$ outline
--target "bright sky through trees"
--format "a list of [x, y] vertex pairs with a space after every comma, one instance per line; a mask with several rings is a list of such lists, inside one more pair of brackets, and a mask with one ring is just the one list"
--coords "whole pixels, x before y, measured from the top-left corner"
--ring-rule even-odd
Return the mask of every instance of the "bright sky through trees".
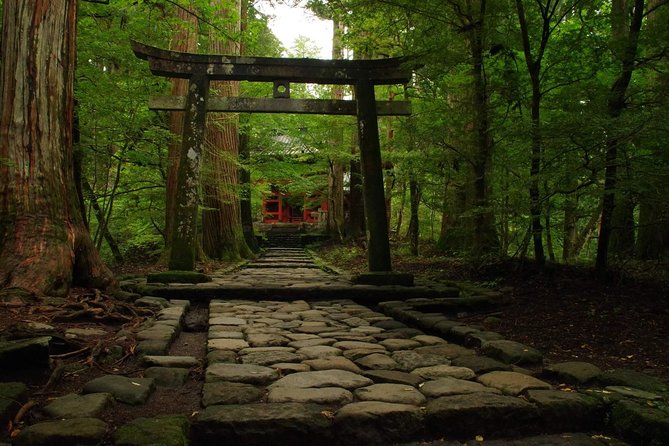
[[284, 3], [264, 1], [259, 1], [256, 5], [261, 12], [270, 16], [269, 26], [278, 39], [281, 41], [285, 48], [289, 50], [294, 47], [296, 39], [302, 36], [307, 37], [314, 42], [316, 46], [320, 48], [318, 58], [330, 59], [332, 51], [332, 22], [319, 19], [301, 5], [302, 1], [296, 6], [290, 6]]

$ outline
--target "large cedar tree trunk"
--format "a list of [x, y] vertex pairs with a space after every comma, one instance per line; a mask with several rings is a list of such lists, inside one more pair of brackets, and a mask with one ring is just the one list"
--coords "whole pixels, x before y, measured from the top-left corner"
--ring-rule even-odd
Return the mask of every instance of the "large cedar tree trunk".
[[[203, 241], [203, 250], [208, 257], [219, 259], [235, 259], [252, 257], [252, 252], [245, 240], [241, 220], [237, 161], [239, 153], [239, 124], [238, 115], [230, 113], [208, 113], [207, 119], [206, 144], [203, 159], [203, 175], [204, 207], [202, 211]], [[215, 54], [238, 55], [240, 51], [239, 43], [226, 37], [222, 38], [218, 31], [211, 31], [209, 37], [209, 52]], [[210, 87], [210, 96], [239, 96], [239, 81], [212, 81]], [[238, 18], [236, 23], [229, 25], [228, 30], [232, 35], [240, 32], [241, 2], [231, 2], [230, 9], [218, 6], [219, 15]]]
[[105, 288], [114, 284], [113, 275], [101, 260], [93, 245], [79, 208], [73, 169], [73, 124], [74, 112], [73, 87], [76, 46], [77, 0], [27, 0], [3, 2], [1, 90], [2, 114], [0, 120], [0, 245], [0, 286], [19, 287], [41, 295], [66, 295], [72, 284]]

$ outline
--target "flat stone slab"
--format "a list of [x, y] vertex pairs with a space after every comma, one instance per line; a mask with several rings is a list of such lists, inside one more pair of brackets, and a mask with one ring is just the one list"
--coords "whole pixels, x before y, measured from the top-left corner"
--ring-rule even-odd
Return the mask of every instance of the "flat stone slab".
[[209, 319], [209, 323], [211, 326], [216, 325], [223, 325], [242, 326], [247, 324], [247, 321], [245, 319], [233, 317], [225, 316], [214, 316]]
[[315, 443], [325, 439], [326, 444], [331, 438], [331, 421], [323, 412], [325, 406], [305, 403], [263, 403], [261, 404], [214, 406], [209, 406], [198, 414], [192, 424], [191, 431], [192, 444], [233, 444], [248, 445], [279, 444], [294, 445], [305, 444], [306, 437]]
[[372, 350], [384, 351], [387, 349], [382, 345], [378, 344], [369, 342], [351, 341], [341, 341], [334, 344], [333, 343], [333, 347], [338, 348], [342, 350], [363, 349]]
[[410, 372], [415, 369], [421, 367], [426, 367], [438, 365], [450, 365], [451, 361], [444, 356], [440, 355], [426, 353], [422, 354], [412, 350], [401, 350], [399, 351], [393, 351], [391, 355], [392, 359], [397, 363], [396, 369], [403, 371]]
[[5, 382], [0, 384], [0, 424], [4, 425], [5, 422], [13, 418], [15, 414], [20, 408], [21, 404], [26, 401], [28, 393], [28, 388], [24, 383], [18, 382]]
[[[364, 369], [379, 370], [395, 370], [398, 366], [397, 362], [389, 356], [385, 354], [381, 353], [372, 353], [355, 360], [354, 362]], [[368, 352], [366, 349], [365, 351], [367, 354]]]
[[151, 367], [145, 370], [144, 375], [147, 378], [154, 378], [156, 386], [169, 387], [180, 387], [185, 383], [189, 375], [189, 369], [176, 367]]
[[341, 444], [385, 445], [407, 440], [418, 437], [423, 430], [423, 411], [417, 406], [413, 405], [371, 401], [363, 401], [346, 405], [337, 411], [334, 420], [334, 425], [337, 438]]
[[23, 429], [13, 443], [16, 446], [45, 446], [68, 445], [79, 445], [84, 446], [93, 445], [97, 445], [101, 443], [107, 431], [107, 424], [100, 420], [95, 418], [72, 418], [74, 419], [43, 422], [31, 425]]
[[611, 423], [613, 430], [625, 438], [628, 438], [636, 444], [642, 444], [652, 446], [663, 446], [669, 444], [669, 415], [667, 412], [631, 401], [622, 400], [614, 404], [611, 413]]
[[248, 364], [216, 363], [207, 367], [205, 374], [205, 383], [221, 381], [246, 383], [251, 384], [266, 384], [278, 378], [278, 373], [276, 369], [258, 365]]
[[638, 389], [632, 387], [622, 386], [608, 386], [604, 389], [610, 392], [614, 392], [626, 397], [646, 400], [651, 401], [658, 400], [662, 399], [662, 396], [657, 394]]
[[481, 346], [481, 351], [485, 354], [497, 359], [508, 364], [534, 364], [541, 363], [543, 359], [543, 354], [538, 350], [517, 342], [508, 340], [498, 340], [486, 342]]
[[277, 363], [270, 366], [275, 369], [282, 375], [287, 375], [292, 373], [303, 372], [311, 371], [311, 367], [309, 365], [302, 363]]
[[431, 354], [440, 355], [452, 360], [459, 357], [464, 356], [475, 355], [476, 353], [474, 350], [466, 348], [456, 344], [442, 343], [429, 346], [419, 347], [413, 350], [416, 352], [422, 354]]
[[[338, 340], [334, 338], [325, 338], [319, 337], [315, 335], [306, 335], [309, 336], [316, 336], [312, 338], [299, 340], [295, 340], [289, 343], [288, 346], [298, 349], [306, 347], [321, 346], [321, 345], [330, 346]], [[291, 337], [290, 335], [286, 337]]]
[[315, 345], [317, 346], [304, 347], [297, 350], [297, 353], [304, 356], [309, 359], [324, 358], [324, 357], [342, 355], [342, 350], [331, 346], [323, 345]]
[[144, 363], [151, 366], [166, 367], [174, 367], [189, 368], [196, 367], [200, 365], [200, 361], [196, 358], [191, 356], [160, 356], [148, 355], [143, 358]]
[[376, 383], [389, 383], [410, 385], [414, 387], [418, 387], [425, 380], [415, 374], [411, 374], [406, 372], [390, 370], [369, 370], [362, 373], [365, 376], [371, 379]]
[[516, 396], [528, 390], [551, 390], [551, 385], [531, 376], [515, 372], [503, 371], [495, 371], [479, 376], [477, 380], [485, 386], [496, 388], [502, 391], [506, 395]]
[[602, 370], [598, 367], [590, 363], [577, 361], [572, 361], [553, 364], [545, 367], [544, 367], [543, 371], [546, 375], [554, 377], [568, 384], [584, 384], [593, 380], [602, 374]]
[[442, 338], [437, 336], [427, 335], [419, 335], [414, 337], [411, 339], [417, 341], [420, 343], [425, 346], [433, 345], [443, 343], [447, 343], [447, 341]]
[[226, 350], [239, 351], [249, 347], [249, 344], [245, 340], [241, 339], [210, 339], [207, 344], [209, 350]]
[[204, 384], [203, 389], [202, 405], [205, 407], [216, 405], [245, 404], [259, 402], [263, 397], [265, 393], [263, 389], [250, 384], [230, 382], [212, 382]]
[[151, 378], [131, 378], [115, 375], [106, 375], [87, 382], [83, 388], [83, 393], [108, 393], [112, 395], [114, 399], [120, 402], [132, 405], [144, 404], [155, 388], [155, 381]]
[[323, 371], [300, 372], [291, 374], [280, 379], [271, 385], [270, 388], [281, 387], [311, 388], [334, 387], [340, 387], [350, 390], [361, 387], [370, 385], [374, 383], [370, 379], [358, 374], [343, 370], [321, 370]]
[[184, 416], [160, 416], [153, 418], [138, 418], [120, 427], [114, 434], [114, 446], [149, 446], [153, 445], [170, 446], [189, 446], [189, 430], [190, 424], [188, 418]]
[[306, 358], [303, 355], [286, 351], [280, 351], [276, 352], [258, 352], [250, 353], [241, 357], [242, 364], [254, 364], [264, 366], [268, 366], [279, 363], [295, 363], [300, 362]]
[[309, 366], [313, 370], [328, 370], [333, 369], [344, 370], [359, 374], [363, 371], [352, 361], [342, 356], [332, 356], [330, 357], [307, 360], [302, 363]]
[[107, 331], [102, 329], [86, 327], [87, 328], [68, 328], [65, 332], [65, 338], [86, 338], [104, 336], [107, 334]]
[[624, 369], [616, 369], [603, 372], [597, 379], [598, 382], [605, 386], [613, 385], [614, 386], [624, 386], [631, 387], [651, 392], [664, 392], [668, 390], [666, 385], [659, 380], [643, 373], [632, 370]]
[[390, 403], [408, 404], [415, 405], [421, 405], [425, 403], [426, 399], [424, 395], [412, 386], [408, 385], [388, 383], [382, 383], [380, 384], [374, 384], [370, 386], [359, 388], [354, 391], [354, 394], [357, 399], [363, 401], [378, 401]]
[[46, 366], [49, 362], [49, 343], [52, 337], [46, 336], [34, 338], [5, 341], [0, 341], [0, 369], [18, 369], [36, 366]]
[[528, 390], [526, 399], [537, 406], [544, 422], [545, 430], [564, 431], [590, 431], [604, 426], [604, 406], [602, 401], [590, 396], [579, 393], [554, 390]]
[[484, 392], [461, 395], [445, 396], [429, 401], [426, 407], [426, 423], [428, 428], [433, 435], [451, 435], [471, 437], [492, 434], [499, 436], [511, 435], [536, 430], [535, 425], [539, 419], [537, 410], [535, 406], [520, 398]]
[[496, 440], [487, 440], [484, 442], [485, 446], [615, 446], [627, 446], [621, 442], [615, 441], [607, 441], [613, 439], [606, 437], [608, 440], [603, 441], [587, 434], [575, 433], [565, 433], [567, 434], [545, 435], [535, 436], [518, 439]]
[[460, 379], [471, 379], [475, 377], [475, 373], [470, 369], [464, 367], [460, 367], [447, 365], [436, 365], [434, 366], [415, 368], [411, 373], [419, 376], [427, 380], [432, 379], [436, 379], [446, 377], [450, 377]]
[[247, 335], [247, 340], [251, 347], [283, 346], [288, 344], [290, 340], [284, 336], [277, 334], [252, 333]]
[[455, 359], [451, 362], [451, 365], [469, 368], [473, 370], [477, 375], [487, 373], [493, 371], [511, 371], [511, 366], [495, 359], [484, 356], [475, 355], [477, 356], [462, 356]]
[[477, 393], [484, 392], [501, 394], [501, 390], [485, 386], [477, 382], [470, 381], [451, 377], [444, 377], [423, 383], [420, 387], [420, 391], [428, 397], [435, 398], [444, 396]]
[[82, 395], [72, 393], [55, 399], [44, 407], [44, 411], [52, 418], [60, 419], [83, 418], [97, 418], [107, 406], [112, 403], [114, 399], [110, 393], [94, 393]]
[[310, 388], [280, 387], [275, 387], [269, 390], [267, 397], [267, 401], [271, 403], [278, 403], [293, 402], [304, 403], [327, 404], [335, 404], [339, 405], [351, 403], [353, 400], [353, 394], [348, 390], [338, 387]]

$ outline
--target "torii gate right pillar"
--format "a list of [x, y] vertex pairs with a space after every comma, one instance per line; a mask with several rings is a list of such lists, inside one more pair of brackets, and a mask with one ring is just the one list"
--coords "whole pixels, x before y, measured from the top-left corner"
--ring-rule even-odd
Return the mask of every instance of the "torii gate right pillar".
[[374, 84], [366, 79], [359, 79], [355, 85], [355, 90], [357, 106], [358, 134], [359, 139], [363, 180], [364, 211], [365, 215], [368, 246], [368, 266], [370, 272], [392, 272], [389, 242], [388, 225], [386, 217], [382, 164], [379, 139]]

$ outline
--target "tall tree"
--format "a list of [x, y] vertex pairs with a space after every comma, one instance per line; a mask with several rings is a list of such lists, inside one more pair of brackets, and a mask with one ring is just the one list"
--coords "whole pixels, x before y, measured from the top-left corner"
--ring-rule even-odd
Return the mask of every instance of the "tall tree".
[[[611, 87], [607, 100], [607, 113], [613, 125], [618, 121], [626, 106], [627, 98], [627, 91], [636, 67], [636, 61], [641, 30], [645, 15], [644, 10], [645, 0], [634, 0], [630, 2], [626, 0], [613, 0], [611, 11], [612, 45], [614, 58], [618, 65], [618, 72]], [[600, 278], [606, 278], [608, 263], [609, 244], [613, 228], [612, 225], [615, 207], [615, 195], [618, 183], [619, 148], [624, 142], [620, 134], [612, 127], [611, 132], [605, 141], [605, 177], [602, 201], [602, 214], [597, 249], [597, 254], [595, 267]]]
[[[203, 179], [204, 207], [202, 211], [203, 241], [203, 250], [208, 257], [219, 259], [236, 259], [250, 257], [252, 253], [246, 242], [241, 221], [238, 172], [239, 140], [239, 116], [231, 113], [209, 113], [207, 117], [206, 143], [203, 161], [204, 168]], [[224, 25], [218, 29], [209, 29], [209, 52], [213, 54], [240, 55], [239, 37], [241, 22], [241, 2], [237, 0], [228, 1], [212, 0], [211, 5]], [[210, 87], [210, 95], [227, 96], [239, 96], [239, 81], [212, 81]]]
[[3, 2], [3, 17], [1, 53], [3, 58], [0, 73], [2, 114], [0, 118], [0, 258], [0, 285], [18, 287], [40, 294], [65, 295], [73, 284], [106, 288], [115, 283], [110, 270], [103, 264], [86, 229], [78, 202], [73, 169], [73, 131], [74, 105], [73, 90], [76, 42], [77, 0], [26, 0], [21, 2], [7, 1]]

